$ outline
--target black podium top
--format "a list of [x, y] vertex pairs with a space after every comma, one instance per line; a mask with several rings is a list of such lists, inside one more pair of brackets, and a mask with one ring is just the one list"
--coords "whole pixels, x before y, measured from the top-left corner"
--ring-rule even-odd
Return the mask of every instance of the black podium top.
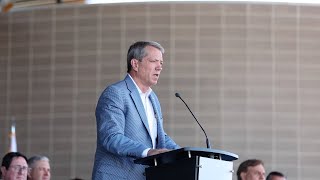
[[193, 156], [207, 157], [210, 158], [218, 159], [226, 161], [231, 161], [236, 160], [238, 159], [238, 155], [225, 151], [214, 149], [201, 148], [189, 147], [184, 147], [182, 148], [163, 153], [134, 160], [134, 163], [139, 164], [151, 166], [155, 166], [160, 164], [164, 164], [176, 161], [180, 159], [189, 158]]

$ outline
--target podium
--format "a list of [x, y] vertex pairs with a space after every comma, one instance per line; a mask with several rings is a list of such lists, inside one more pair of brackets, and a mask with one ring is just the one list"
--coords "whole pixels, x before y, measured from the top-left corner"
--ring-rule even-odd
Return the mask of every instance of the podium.
[[150, 166], [145, 169], [146, 180], [212, 180], [232, 180], [233, 168], [233, 162], [231, 161], [238, 159], [238, 155], [228, 152], [220, 150], [203, 148], [187, 147], [182, 148], [159, 154], [138, 159], [134, 161], [136, 164], [140, 164]]

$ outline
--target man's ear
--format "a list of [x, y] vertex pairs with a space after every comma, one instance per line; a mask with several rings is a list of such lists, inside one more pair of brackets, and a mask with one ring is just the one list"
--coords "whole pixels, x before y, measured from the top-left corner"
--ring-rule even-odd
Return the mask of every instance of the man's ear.
[[30, 178], [31, 178], [31, 174], [32, 168], [28, 168], [28, 172], [27, 176]]
[[140, 60], [135, 59], [131, 59], [131, 64], [132, 68], [134, 71], [138, 71], [138, 65], [139, 67], [138, 62]]
[[1, 175], [4, 176], [5, 175], [7, 170], [6, 170], [5, 166], [1, 166]]
[[246, 172], [241, 172], [240, 174], [241, 180], [246, 180]]

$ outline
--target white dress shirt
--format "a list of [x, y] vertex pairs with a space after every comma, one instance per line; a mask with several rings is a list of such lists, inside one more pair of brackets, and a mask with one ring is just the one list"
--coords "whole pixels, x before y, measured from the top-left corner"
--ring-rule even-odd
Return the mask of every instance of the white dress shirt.
[[[137, 88], [141, 98], [148, 121], [149, 128], [150, 132], [150, 134], [149, 134], [151, 138], [153, 147], [154, 148], [156, 147], [157, 129], [157, 122], [152, 104], [149, 98], [149, 94], [150, 95], [152, 91], [151, 87], [146, 93], [143, 93], [129, 74], [129, 76], [132, 80]], [[142, 157], [146, 157], [148, 152], [151, 149], [149, 148], [145, 150], [144, 149], [142, 156]]]

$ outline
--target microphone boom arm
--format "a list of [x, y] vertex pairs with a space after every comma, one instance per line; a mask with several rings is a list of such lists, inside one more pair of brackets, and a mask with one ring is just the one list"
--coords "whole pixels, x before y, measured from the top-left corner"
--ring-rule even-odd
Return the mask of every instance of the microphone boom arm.
[[199, 125], [203, 132], [206, 138], [206, 145], [208, 149], [211, 149], [211, 145], [207, 135], [204, 129], [199, 122], [193, 113], [190, 109], [186, 102], [182, 99], [179, 93], [175, 93], [175, 96], [179, 98], [185, 105], [188, 109], [189, 111], [192, 115], [196, 121], [198, 125]]

